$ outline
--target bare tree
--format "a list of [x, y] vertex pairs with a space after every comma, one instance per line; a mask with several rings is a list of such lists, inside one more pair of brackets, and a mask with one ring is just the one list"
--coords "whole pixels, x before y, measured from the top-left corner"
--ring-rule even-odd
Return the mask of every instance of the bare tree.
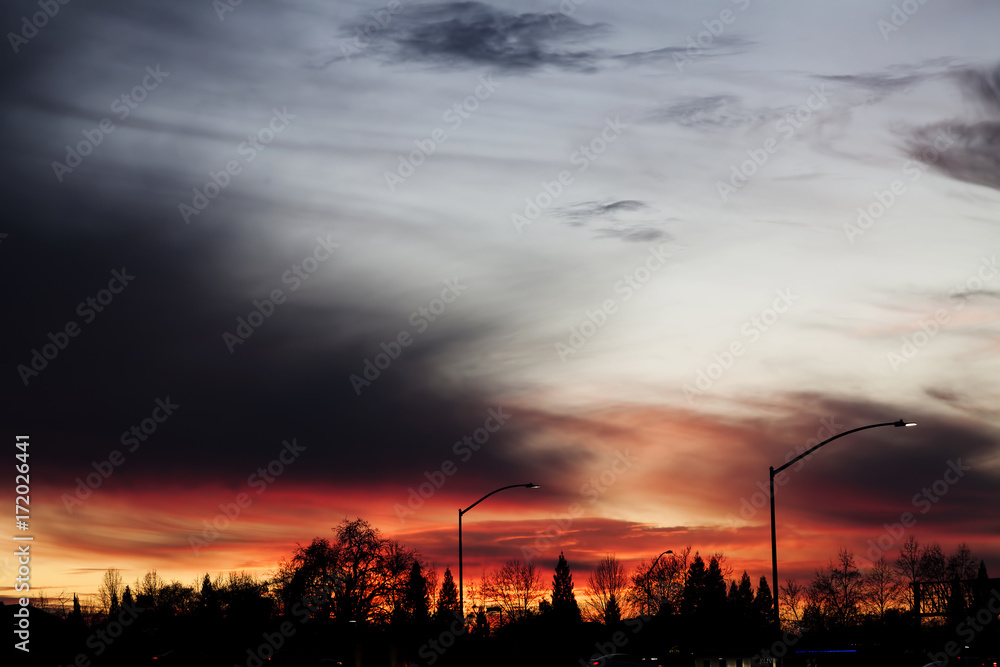
[[161, 592], [166, 585], [163, 579], [158, 575], [156, 569], [151, 569], [142, 578], [137, 580], [134, 586], [137, 604], [142, 607], [152, 608], [157, 606]]
[[673, 609], [678, 608], [683, 589], [686, 570], [686, 559], [672, 553], [669, 558], [659, 557], [658, 561], [641, 560], [630, 577], [630, 586], [625, 600], [636, 609], [648, 614], [655, 614], [664, 606]]
[[864, 574], [862, 584], [862, 606], [865, 612], [881, 620], [883, 619], [887, 610], [897, 607], [902, 597], [905, 585], [898, 573], [883, 556], [874, 562], [869, 570]]
[[910, 534], [900, 548], [900, 552], [894, 563], [894, 568], [901, 577], [901, 583], [903, 587], [901, 594], [902, 600], [906, 606], [912, 609], [914, 602], [913, 595], [915, 583], [920, 580], [921, 570], [920, 546], [914, 536]]
[[124, 586], [123, 579], [119, 570], [114, 568], [109, 568], [104, 574], [98, 589], [98, 597], [102, 611], [110, 616], [118, 614], [121, 597], [124, 591]]
[[845, 549], [841, 549], [835, 562], [831, 563], [825, 570], [817, 572], [809, 590], [810, 601], [820, 612], [831, 626], [840, 628], [852, 626], [857, 622], [862, 595], [862, 575], [856, 564], [853, 553]]
[[797, 624], [802, 621], [802, 613], [805, 602], [806, 589], [794, 580], [788, 579], [784, 585], [779, 585], [780, 603], [780, 608], [783, 614], [787, 615], [787, 620], [792, 621]]
[[599, 563], [588, 579], [591, 596], [586, 604], [589, 611], [588, 615], [590, 619], [601, 622], [605, 620], [608, 609], [613, 599], [624, 612], [628, 587], [628, 579], [623, 566], [616, 556], [608, 554]]
[[948, 558], [947, 565], [947, 575], [948, 579], [970, 580], [975, 578], [977, 573], [977, 565], [974, 557], [968, 546], [963, 542], [957, 548], [955, 555]]
[[933, 543], [924, 547], [921, 551], [919, 565], [921, 581], [943, 581], [947, 580], [947, 564], [945, 556], [941, 547], [938, 543]]
[[541, 578], [534, 563], [526, 563], [516, 560], [508, 560], [501, 567], [487, 575], [485, 585], [485, 593], [489, 600], [495, 603], [509, 619], [522, 619], [527, 617], [545, 592]]

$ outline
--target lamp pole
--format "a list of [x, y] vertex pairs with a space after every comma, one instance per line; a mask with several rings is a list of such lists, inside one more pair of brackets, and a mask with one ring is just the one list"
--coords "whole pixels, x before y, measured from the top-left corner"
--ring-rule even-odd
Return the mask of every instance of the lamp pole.
[[900, 427], [916, 426], [916, 422], [907, 422], [901, 419], [894, 422], [878, 423], [852, 429], [835, 435], [821, 442], [777, 468], [769, 467], [770, 482], [771, 547], [772, 556], [773, 616], [774, 629], [780, 629], [779, 606], [779, 596], [776, 549], [775, 509], [774, 490], [774, 477], [790, 466], [831, 441], [856, 432], [872, 428], [889, 426]]
[[462, 518], [464, 514], [468, 512], [485, 499], [501, 491], [513, 488], [524, 488], [535, 489], [540, 488], [539, 485], [532, 483], [510, 485], [499, 488], [487, 494], [465, 509], [458, 509], [459, 562], [459, 569], [460, 613], [463, 625], [465, 624], [464, 601], [463, 553], [462, 530]]

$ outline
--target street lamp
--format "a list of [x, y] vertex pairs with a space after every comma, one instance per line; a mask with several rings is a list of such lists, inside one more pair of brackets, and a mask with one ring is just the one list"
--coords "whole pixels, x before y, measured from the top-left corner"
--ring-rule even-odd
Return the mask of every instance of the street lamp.
[[651, 590], [650, 579], [653, 571], [660, 558], [664, 555], [669, 554], [673, 554], [673, 550], [666, 550], [657, 556], [657, 557], [653, 562], [647, 572], [646, 578], [647, 606], [647, 615], [649, 612], [649, 603], [651, 596]]
[[878, 423], [852, 429], [833, 436], [821, 442], [777, 468], [770, 467], [770, 497], [771, 531], [773, 598], [773, 621], [775, 629], [780, 629], [779, 610], [779, 596], [776, 549], [774, 482], [775, 476], [790, 466], [829, 442], [858, 431], [884, 426], [905, 427], [916, 426], [916, 422], [907, 422], [901, 419], [894, 422]]
[[509, 485], [499, 488], [487, 494], [465, 509], [458, 509], [459, 545], [459, 574], [460, 580], [459, 584], [460, 594], [460, 612], [463, 624], [465, 623], [464, 604], [464, 589], [463, 566], [462, 531], [462, 518], [464, 514], [468, 512], [485, 499], [501, 491], [513, 488], [524, 488], [535, 489], [540, 488], [539, 485], [533, 483]]

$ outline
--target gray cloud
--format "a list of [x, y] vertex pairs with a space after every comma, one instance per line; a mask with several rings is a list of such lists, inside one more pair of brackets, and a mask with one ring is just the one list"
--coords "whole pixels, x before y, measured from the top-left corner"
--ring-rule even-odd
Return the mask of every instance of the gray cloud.
[[649, 225], [647, 221], [622, 220], [622, 216], [628, 217], [631, 213], [651, 210], [649, 204], [636, 200], [619, 200], [608, 203], [590, 201], [559, 208], [553, 211], [554, 215], [567, 220], [569, 225], [576, 227], [594, 226], [598, 237], [619, 239], [628, 242], [638, 242], [642, 243], [660, 240], [669, 240], [674, 238], [665, 231]]
[[608, 26], [584, 24], [568, 16], [561, 16], [555, 22], [553, 16], [541, 13], [515, 13], [477, 2], [456, 2], [407, 7], [392, 19], [378, 43], [393, 61], [407, 62], [417, 60], [452, 66], [488, 66], [525, 71], [550, 66], [560, 69], [586, 71], [593, 69], [600, 53], [590, 48], [573, 48], [573, 43], [602, 36], [608, 32]]

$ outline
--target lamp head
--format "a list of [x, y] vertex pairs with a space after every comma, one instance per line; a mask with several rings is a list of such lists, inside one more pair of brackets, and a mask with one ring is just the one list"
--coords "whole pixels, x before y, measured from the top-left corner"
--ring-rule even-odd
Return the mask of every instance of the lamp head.
[[916, 422], [908, 422], [901, 419], [894, 423], [894, 427], [910, 427], [918, 425]]
[[531, 489], [535, 489], [540, 488], [540, 486], [536, 484], [532, 483], [528, 483], [524, 485], [525, 487]]

